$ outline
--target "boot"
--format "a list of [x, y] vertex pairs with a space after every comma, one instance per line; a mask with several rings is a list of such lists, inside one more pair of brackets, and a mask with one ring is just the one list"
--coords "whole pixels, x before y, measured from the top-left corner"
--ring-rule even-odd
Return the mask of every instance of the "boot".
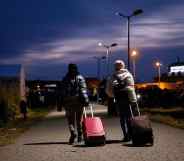
[[82, 142], [82, 135], [79, 135], [78, 138], [78, 140], [77, 140], [79, 143]]
[[130, 136], [127, 135], [123, 138], [122, 142], [127, 142], [131, 141], [131, 140]]
[[80, 132], [82, 131], [78, 132], [78, 139], [77, 140], [79, 143], [82, 142], [82, 132]]
[[71, 132], [71, 135], [69, 139], [69, 144], [73, 144], [77, 135], [76, 136], [75, 132]]

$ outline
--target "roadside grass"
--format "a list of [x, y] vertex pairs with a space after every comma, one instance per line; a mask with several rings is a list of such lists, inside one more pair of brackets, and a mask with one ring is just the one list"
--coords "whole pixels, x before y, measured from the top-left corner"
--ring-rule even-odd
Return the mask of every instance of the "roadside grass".
[[28, 116], [27, 120], [23, 120], [23, 119], [20, 115], [15, 118], [15, 120], [11, 121], [8, 122], [4, 127], [0, 128], [0, 146], [3, 146], [14, 143], [16, 139], [17, 138], [24, 132], [28, 129], [34, 124], [40, 121], [48, 114], [51, 109], [52, 108], [44, 107], [38, 107], [40, 108], [29, 109], [28, 112]]
[[174, 108], [170, 108], [168, 109], [162, 108], [153, 108], [155, 109], [146, 108], [142, 109], [143, 113], [147, 113], [150, 117], [151, 120], [157, 122], [163, 123], [169, 125], [173, 127], [184, 129], [184, 108], [178, 107]]

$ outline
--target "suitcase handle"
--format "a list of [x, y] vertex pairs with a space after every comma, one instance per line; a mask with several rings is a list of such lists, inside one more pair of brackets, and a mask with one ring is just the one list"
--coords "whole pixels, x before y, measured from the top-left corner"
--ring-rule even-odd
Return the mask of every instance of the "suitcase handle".
[[[140, 116], [140, 112], [139, 107], [137, 102], [136, 101], [136, 106], [138, 113], [139, 117]], [[129, 104], [131, 115], [133, 119], [134, 116], [131, 105]]]
[[[92, 104], [89, 104], [91, 115], [92, 119], [94, 116], [93, 112], [93, 108]], [[86, 119], [87, 115], [86, 108], [85, 106], [83, 112], [84, 112], [84, 116]]]

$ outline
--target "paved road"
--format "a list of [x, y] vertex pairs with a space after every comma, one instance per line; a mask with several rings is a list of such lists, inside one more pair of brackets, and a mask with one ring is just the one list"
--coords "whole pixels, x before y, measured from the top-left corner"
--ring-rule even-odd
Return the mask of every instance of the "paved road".
[[[151, 161], [184, 161], [184, 130], [178, 129], [173, 128], [168, 126], [156, 123], [152, 123], [155, 137], [155, 142], [154, 146], [150, 147], [132, 147], [131, 144], [126, 145], [119, 142], [122, 138], [122, 134], [120, 129], [119, 122], [118, 118], [109, 118], [101, 114], [107, 134], [107, 142], [108, 142], [105, 146], [97, 147], [72, 146], [67, 144], [69, 132], [68, 131], [66, 120], [63, 116], [63, 113], [56, 112], [54, 111], [49, 114], [46, 119], [34, 126], [20, 137], [15, 144], [3, 147], [0, 147], [0, 161], [95, 161]], [[96, 115], [100, 115], [100, 112], [104, 111], [103, 107], [97, 107], [97, 109], [100, 109]]]

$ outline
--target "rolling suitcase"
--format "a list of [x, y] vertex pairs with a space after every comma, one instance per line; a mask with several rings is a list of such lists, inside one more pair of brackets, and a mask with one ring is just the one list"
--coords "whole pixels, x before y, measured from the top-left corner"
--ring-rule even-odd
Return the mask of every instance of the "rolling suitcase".
[[86, 108], [84, 106], [84, 110], [83, 125], [83, 133], [85, 145], [91, 146], [96, 145], [105, 145], [105, 133], [102, 122], [100, 118], [101, 117], [95, 117], [93, 116], [93, 112], [92, 105], [90, 105], [90, 107], [91, 117], [87, 116], [86, 112]]
[[138, 113], [138, 116], [134, 116], [131, 105], [130, 104], [130, 109], [132, 117], [130, 120], [131, 132], [132, 137], [132, 141], [133, 145], [138, 146], [140, 146], [148, 144], [153, 145], [154, 141], [153, 134], [152, 126], [151, 125], [151, 121], [150, 121], [148, 116], [146, 115], [141, 115], [140, 112], [137, 102], [136, 104], [137, 109]]

